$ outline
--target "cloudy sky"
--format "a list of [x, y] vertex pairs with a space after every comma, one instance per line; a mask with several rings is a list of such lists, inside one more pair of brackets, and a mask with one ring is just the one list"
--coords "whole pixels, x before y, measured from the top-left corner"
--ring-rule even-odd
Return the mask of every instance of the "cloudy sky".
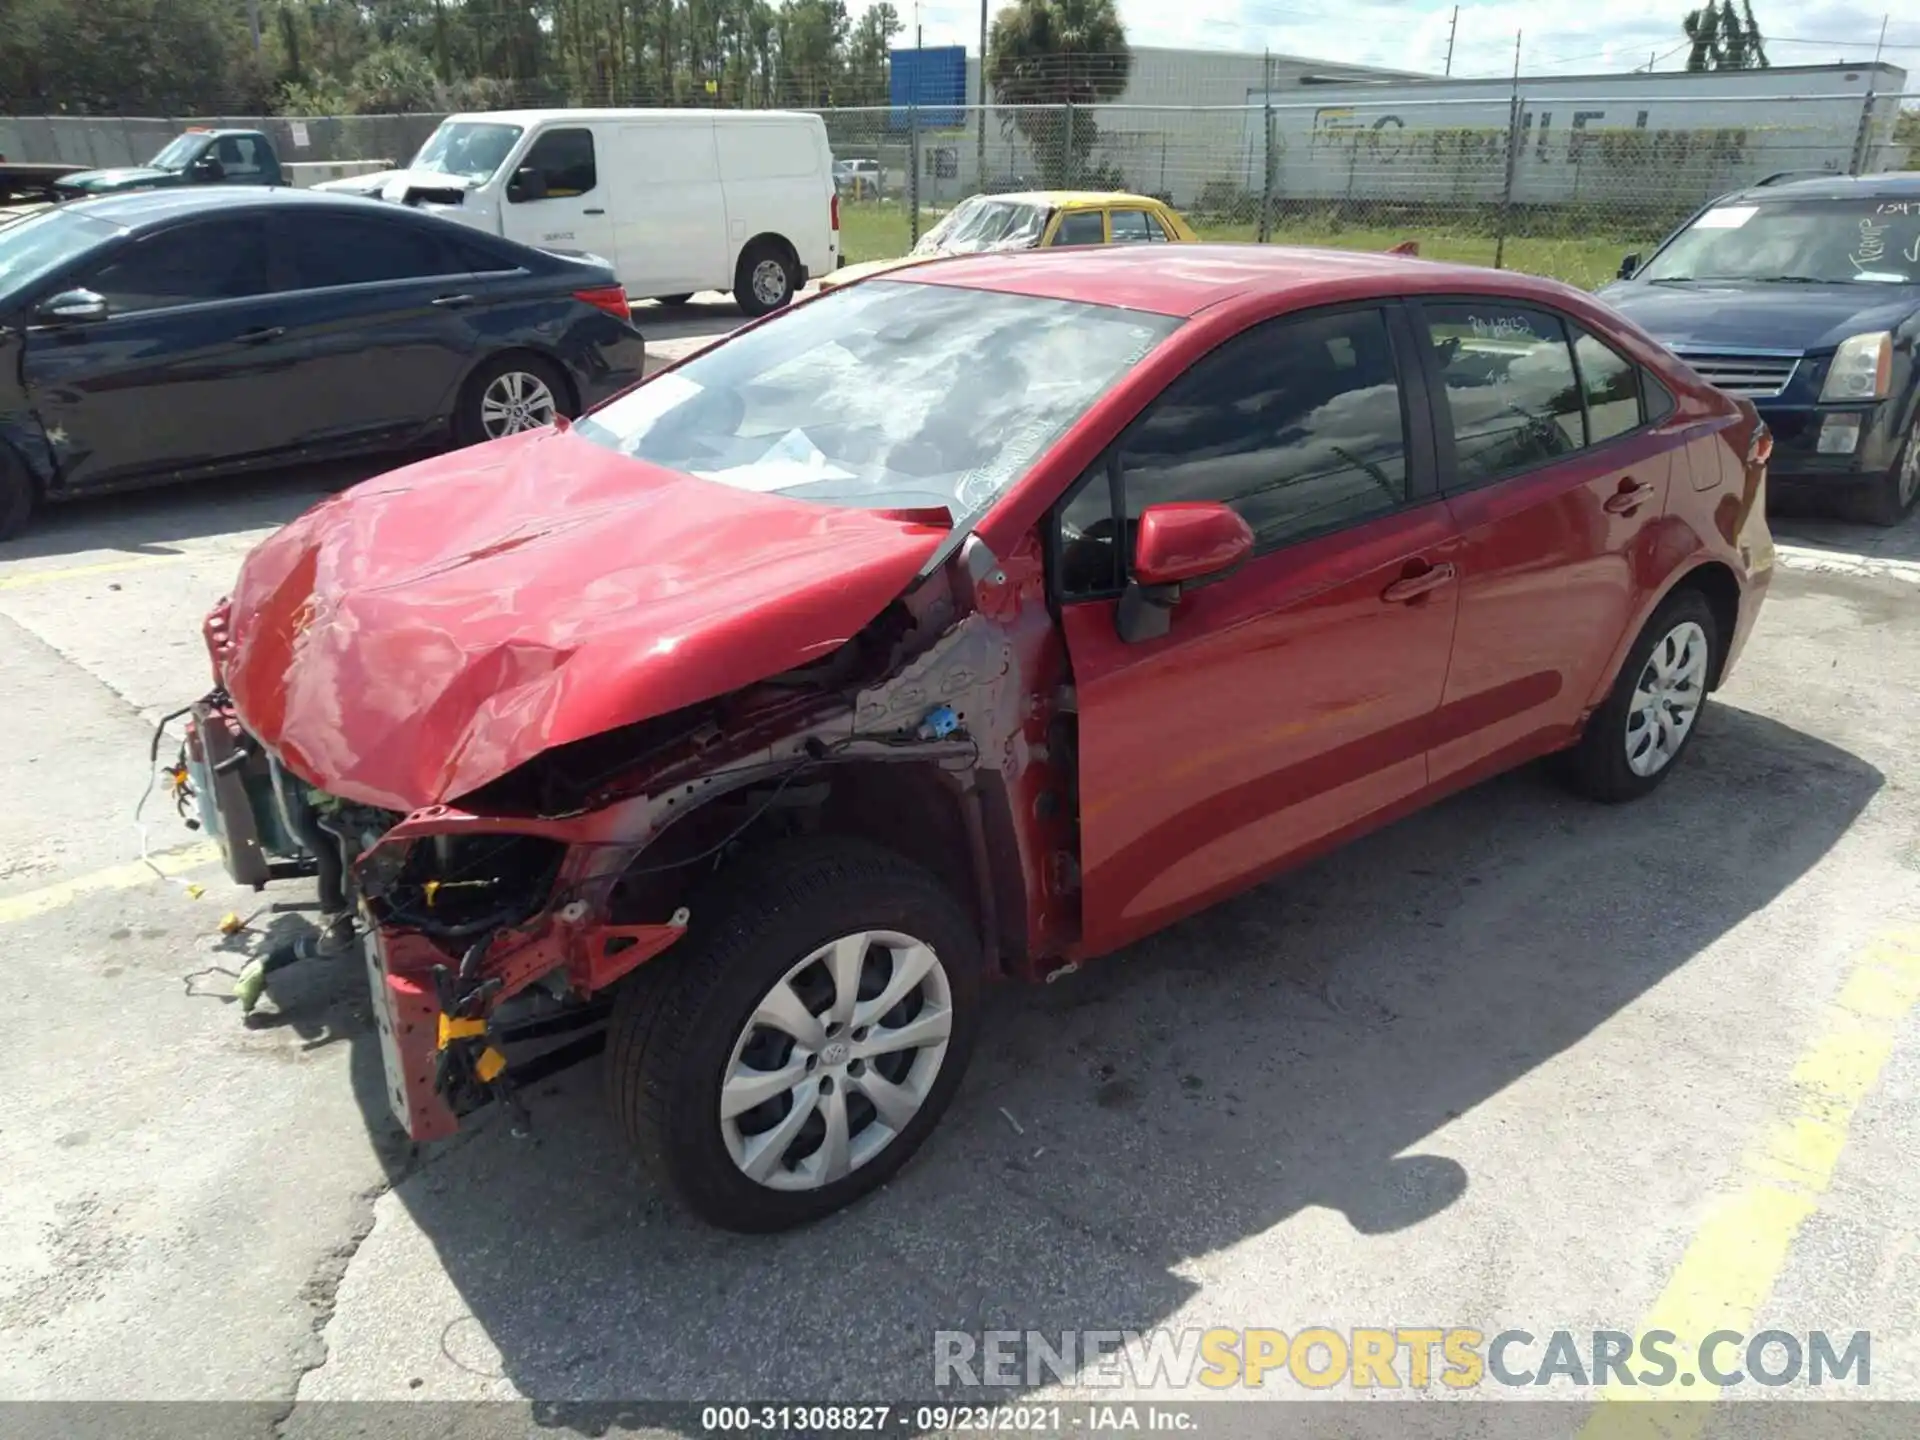
[[[1138, 45], [1280, 52], [1439, 73], [1445, 58], [1453, 0], [1118, 0], [1131, 40]], [[1461, 4], [1453, 65], [1455, 75], [1503, 75], [1511, 72], [1515, 31], [1522, 31], [1522, 69], [1529, 74], [1601, 73], [1643, 67], [1656, 55], [1659, 69], [1682, 69], [1685, 57], [1680, 19], [1699, 0], [1608, 0], [1605, 4], [1503, 0], [1467, 0]], [[1756, 0], [1755, 12], [1775, 65], [1870, 61], [1885, 12], [1893, 13], [1883, 58], [1910, 71], [1920, 89], [1920, 15], [1909, 0], [1801, 0]], [[921, 0], [917, 8], [926, 43], [978, 45], [979, 0]], [[915, 17], [914, 0], [893, 0], [910, 33]], [[858, 15], [868, 0], [849, 0], [849, 10]], [[1005, 0], [988, 0], [995, 11]]]

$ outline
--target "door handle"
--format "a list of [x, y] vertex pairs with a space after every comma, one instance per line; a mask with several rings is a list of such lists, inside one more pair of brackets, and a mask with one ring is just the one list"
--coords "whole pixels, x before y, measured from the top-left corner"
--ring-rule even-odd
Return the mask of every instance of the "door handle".
[[598, 216], [606, 213], [604, 208], [601, 207], [585, 208], [582, 213], [585, 215]]
[[235, 338], [238, 344], [255, 345], [272, 341], [284, 335], [286, 327], [261, 327], [243, 332]]
[[436, 298], [431, 302], [434, 306], [444, 308], [460, 308], [473, 303], [474, 297], [470, 294], [456, 294]]
[[1405, 577], [1387, 586], [1381, 598], [1388, 603], [1408, 603], [1454, 581], [1457, 573], [1451, 562], [1432, 566], [1417, 574]]
[[1651, 484], [1640, 482], [1627, 478], [1622, 481], [1616, 493], [1603, 501], [1603, 509], [1611, 515], [1630, 515], [1639, 508], [1653, 492], [1654, 488]]

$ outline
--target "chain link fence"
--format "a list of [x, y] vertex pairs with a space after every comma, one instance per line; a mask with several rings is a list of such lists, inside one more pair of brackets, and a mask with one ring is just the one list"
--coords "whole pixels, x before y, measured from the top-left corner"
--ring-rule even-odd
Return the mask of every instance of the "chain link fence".
[[[1520, 89], [1504, 97], [1438, 100], [1384, 92], [1374, 99], [1342, 86], [1338, 96], [1278, 90], [1249, 105], [956, 106], [937, 110], [886, 107], [821, 109], [836, 161], [858, 161], [841, 175], [844, 253], [851, 262], [903, 254], [945, 212], [973, 193], [1048, 189], [1131, 190], [1180, 208], [1203, 238], [1382, 249], [1413, 239], [1428, 257], [1524, 269], [1592, 287], [1611, 277], [1623, 252], [1649, 247], [1713, 196], [1780, 175], [1866, 173], [1920, 164], [1904, 139], [1920, 128], [1920, 94], [1662, 97], [1631, 108], [1615, 98], [1584, 102], [1561, 91], [1537, 101]], [[195, 117], [191, 124], [263, 128], [289, 161], [407, 161], [443, 117], [407, 114], [330, 117]], [[144, 162], [188, 121], [163, 118], [0, 117], [0, 154], [99, 166]]]

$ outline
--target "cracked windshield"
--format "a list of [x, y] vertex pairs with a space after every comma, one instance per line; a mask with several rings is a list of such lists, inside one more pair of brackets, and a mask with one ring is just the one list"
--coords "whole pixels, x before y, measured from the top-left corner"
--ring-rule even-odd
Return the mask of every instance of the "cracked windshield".
[[462, 177], [481, 182], [490, 178], [505, 160], [522, 133], [521, 127], [509, 124], [449, 121], [441, 125], [429, 138], [410, 163], [409, 169]]
[[1648, 265], [1642, 277], [1651, 283], [1728, 280], [1792, 283], [1920, 283], [1920, 201], [1896, 200], [1777, 202], [1717, 206], [1704, 214], [1662, 254]]
[[1045, 207], [977, 196], [961, 204], [922, 238], [910, 253], [920, 255], [976, 253], [998, 249], [1020, 249], [1035, 246], [1043, 233], [1049, 212]]
[[629, 456], [739, 488], [859, 508], [945, 508], [956, 522], [984, 508], [1026, 472], [1035, 459], [1179, 322], [1175, 319], [1113, 307], [915, 283], [869, 282], [819, 299], [648, 382], [578, 423], [576, 433]]

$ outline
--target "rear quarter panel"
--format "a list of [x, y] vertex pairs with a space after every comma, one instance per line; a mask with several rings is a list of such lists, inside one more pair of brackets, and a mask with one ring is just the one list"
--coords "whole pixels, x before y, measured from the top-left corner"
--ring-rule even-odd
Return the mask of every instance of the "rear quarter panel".
[[1676, 395], [1677, 411], [1662, 427], [1680, 438], [1665, 514], [1644, 558], [1642, 598], [1635, 616], [1589, 699], [1589, 709], [1602, 703], [1629, 649], [1649, 619], [1674, 590], [1705, 566], [1718, 565], [1731, 572], [1740, 591], [1733, 634], [1720, 637], [1723, 647], [1719, 679], [1730, 673], [1751, 631], [1766, 592], [1774, 562], [1773, 541], [1766, 522], [1766, 468], [1747, 464], [1748, 449], [1759, 421], [1750, 403], [1733, 400], [1708, 386], [1683, 365], [1660, 355], [1648, 367]]

